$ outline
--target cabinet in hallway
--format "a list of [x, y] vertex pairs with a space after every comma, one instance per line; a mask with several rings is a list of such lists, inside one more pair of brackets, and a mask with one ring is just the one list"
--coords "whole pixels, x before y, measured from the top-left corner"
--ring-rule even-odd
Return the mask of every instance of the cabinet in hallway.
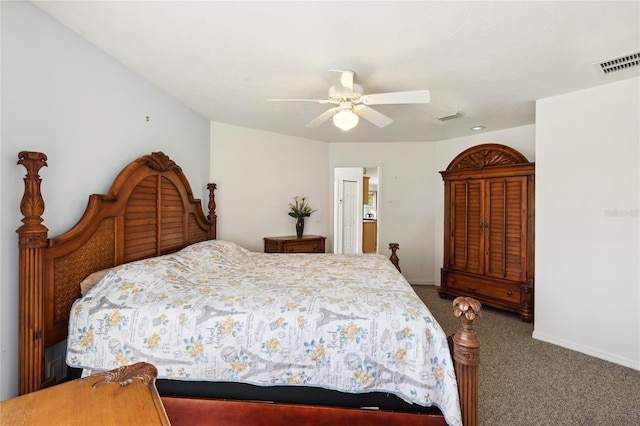
[[363, 220], [363, 242], [362, 247], [363, 253], [377, 253], [377, 220]]

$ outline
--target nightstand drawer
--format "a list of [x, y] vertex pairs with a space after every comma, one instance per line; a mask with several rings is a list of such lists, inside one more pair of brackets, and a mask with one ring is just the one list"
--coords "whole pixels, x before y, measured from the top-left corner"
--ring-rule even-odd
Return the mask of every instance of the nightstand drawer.
[[324, 252], [324, 240], [318, 240], [316, 241], [309, 241], [293, 242], [295, 241], [285, 243], [283, 253], [320, 253]]
[[325, 253], [325, 243], [326, 237], [311, 235], [298, 238], [296, 236], [274, 237], [264, 237], [264, 249], [265, 253]]

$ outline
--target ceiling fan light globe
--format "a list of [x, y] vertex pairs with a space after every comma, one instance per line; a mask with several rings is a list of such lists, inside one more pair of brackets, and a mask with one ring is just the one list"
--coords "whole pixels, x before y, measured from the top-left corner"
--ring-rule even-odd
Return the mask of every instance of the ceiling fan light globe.
[[357, 115], [350, 110], [341, 110], [333, 116], [333, 122], [335, 126], [344, 131], [347, 131], [353, 128], [358, 124], [359, 118]]

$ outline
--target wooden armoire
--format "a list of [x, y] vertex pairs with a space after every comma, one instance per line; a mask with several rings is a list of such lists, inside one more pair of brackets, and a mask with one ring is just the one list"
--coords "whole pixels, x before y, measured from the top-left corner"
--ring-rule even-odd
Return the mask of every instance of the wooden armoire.
[[441, 174], [444, 181], [445, 192], [444, 209], [444, 260], [438, 292], [443, 299], [449, 296], [472, 296], [487, 305], [517, 313], [524, 322], [533, 321], [534, 264], [534, 198], [535, 164], [530, 162], [520, 153], [512, 148], [497, 144], [484, 144], [467, 149], [458, 155]]

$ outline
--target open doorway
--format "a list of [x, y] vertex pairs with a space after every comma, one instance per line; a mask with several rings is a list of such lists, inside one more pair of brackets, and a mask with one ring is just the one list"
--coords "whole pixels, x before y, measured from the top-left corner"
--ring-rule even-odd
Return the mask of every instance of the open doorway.
[[380, 166], [334, 167], [334, 245], [334, 253], [377, 253], [379, 245], [380, 213]]

